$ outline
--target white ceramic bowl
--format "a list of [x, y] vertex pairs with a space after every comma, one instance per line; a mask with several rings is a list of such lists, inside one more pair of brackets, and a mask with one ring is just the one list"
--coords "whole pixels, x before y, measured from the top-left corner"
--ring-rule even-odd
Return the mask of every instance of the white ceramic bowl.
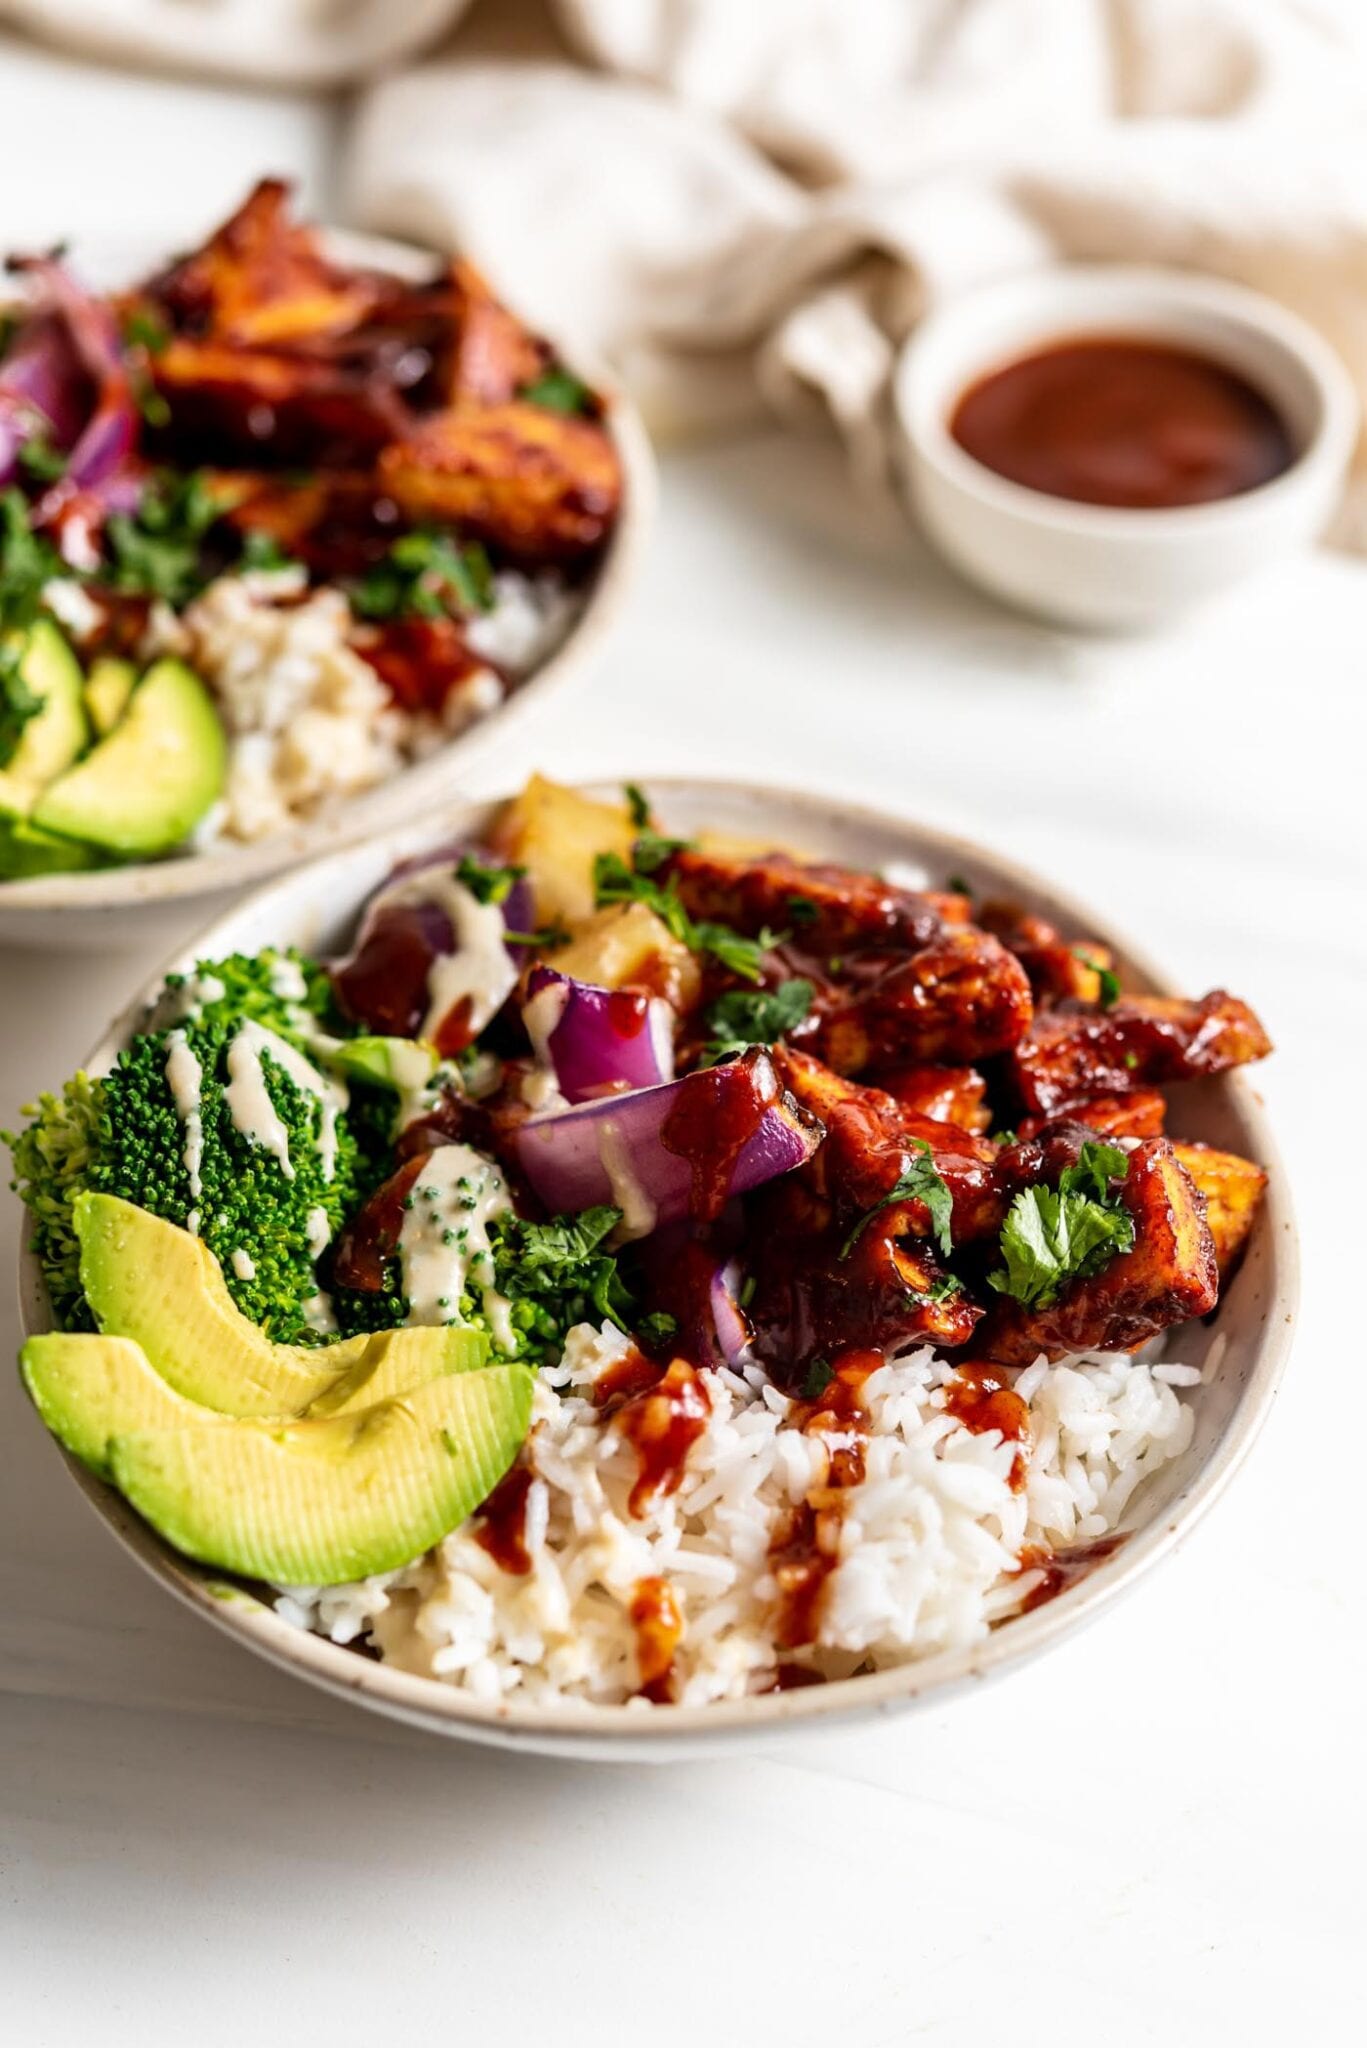
[[[1009, 603], [1075, 624], [1108, 629], [1152, 626], [1315, 538], [1324, 528], [1340, 493], [1357, 432], [1358, 406], [1348, 374], [1331, 349], [1300, 319], [1257, 292], [1183, 272], [1124, 267], [1045, 269], [970, 292], [926, 319], [903, 353], [894, 384], [910, 499], [928, 537], [959, 571]], [[1098, 336], [1150, 339], [1202, 352], [1241, 373], [1267, 396], [1290, 430], [1297, 457], [1283, 475], [1233, 498], [1169, 510], [1108, 508], [1053, 497], [997, 475], [954, 442], [948, 425], [959, 396], [983, 375], [1051, 342]]]
[[[582, 610], [559, 647], [495, 709], [430, 756], [310, 821], [258, 842], [100, 870], [0, 882], [0, 941], [46, 948], [117, 945], [126, 939], [144, 939], [158, 920], [166, 926], [166, 943], [185, 926], [186, 904], [196, 903], [205, 917], [251, 883], [329, 852], [365, 834], [379, 832], [462, 794], [462, 777], [501, 749], [525, 746], [550, 695], [580, 677], [598, 659], [638, 571], [655, 501], [655, 471], [650, 442], [638, 412], [605, 371], [577, 359], [577, 367], [608, 399], [607, 422], [624, 469], [622, 510]], [[167, 255], [163, 248], [134, 240], [86, 249], [77, 244], [74, 260], [83, 279], [106, 289], [148, 272]], [[368, 264], [414, 278], [425, 277], [436, 259], [432, 252], [380, 238], [329, 231], [326, 246], [341, 261]]]
[[[853, 1680], [700, 1707], [539, 1707], [475, 1702], [435, 1680], [405, 1674], [288, 1625], [248, 1592], [185, 1560], [162, 1542], [119, 1497], [72, 1458], [65, 1461], [78, 1486], [119, 1540], [157, 1580], [209, 1621], [282, 1668], [391, 1716], [437, 1732], [515, 1748], [602, 1759], [671, 1759], [740, 1742], [770, 1743], [783, 1731], [868, 1718], [934, 1702], [1042, 1652], [1103, 1610], [1182, 1539], [1230, 1479], [1266, 1415], [1287, 1356], [1298, 1295], [1297, 1251], [1286, 1182], [1254, 1087], [1238, 1072], [1179, 1093], [1173, 1119], [1179, 1132], [1261, 1160], [1272, 1176], [1246, 1258], [1213, 1319], [1170, 1334], [1167, 1352], [1211, 1372], [1195, 1399], [1195, 1435], [1189, 1451], [1138, 1490], [1123, 1521], [1129, 1539], [1075, 1586], [973, 1646]], [[710, 825], [857, 865], [911, 864], [935, 884], [958, 872], [976, 889], [1017, 899], [1077, 936], [1092, 935], [1114, 947], [1128, 984], [1167, 993], [1167, 983], [1107, 923], [1008, 861], [970, 842], [888, 816], [787, 792], [729, 783], [677, 782], [643, 777], [668, 828], [688, 833]], [[479, 833], [497, 805], [457, 807], [405, 830], [334, 855], [255, 893], [205, 931], [162, 970], [188, 967], [196, 957], [291, 943], [310, 949], [334, 948], [347, 936], [360, 903], [397, 859], [445, 837]], [[20, 1256], [21, 1312], [28, 1333], [49, 1327], [46, 1297], [25, 1229]], [[86, 1063], [91, 1072], [106, 1070], [137, 1023], [160, 975], [115, 1020]]]

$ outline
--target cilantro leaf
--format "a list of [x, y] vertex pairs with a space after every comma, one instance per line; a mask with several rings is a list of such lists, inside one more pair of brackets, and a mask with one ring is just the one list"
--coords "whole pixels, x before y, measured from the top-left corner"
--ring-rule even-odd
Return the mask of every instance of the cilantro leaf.
[[633, 869], [637, 874], [652, 875], [672, 854], [690, 847], [692, 842], [683, 839], [663, 836], [646, 825], [640, 832], [633, 845], [632, 862]]
[[809, 1364], [800, 1388], [801, 1397], [805, 1400], [817, 1400], [835, 1378], [834, 1369], [825, 1357], [815, 1357]]
[[543, 1224], [512, 1216], [502, 1218], [496, 1230], [495, 1253], [497, 1285], [511, 1300], [534, 1300], [560, 1335], [592, 1310], [625, 1331], [635, 1301], [620, 1276], [615, 1256], [602, 1245], [621, 1220], [621, 1209], [603, 1204], [573, 1216], [558, 1216]]
[[591, 394], [587, 386], [562, 366], [547, 370], [530, 383], [522, 387], [518, 395], [522, 400], [562, 414], [572, 415], [586, 412], [591, 401]]
[[40, 484], [55, 482], [64, 475], [67, 467], [67, 456], [52, 445], [44, 431], [30, 436], [18, 449], [16, 459], [20, 467], [29, 478]]
[[632, 783], [625, 783], [622, 788], [627, 804], [632, 825], [639, 831], [650, 828], [651, 812], [648, 800], [639, 786]]
[[709, 952], [739, 977], [758, 983], [762, 972], [762, 956], [766, 943], [773, 943], [772, 935], [762, 933], [759, 939], [748, 938], [729, 927], [709, 921], [694, 921], [682, 903], [673, 877], [663, 885], [650, 874], [628, 866], [616, 852], [602, 852], [595, 857], [593, 871], [596, 908], [639, 900], [659, 917], [674, 938], [694, 952]]
[[787, 898], [786, 906], [788, 915], [795, 926], [803, 926], [815, 922], [819, 915], [818, 905], [810, 898], [802, 895], [792, 895]]
[[385, 620], [408, 617], [434, 618], [492, 609], [493, 599], [492, 570], [486, 551], [477, 543], [460, 546], [447, 534], [427, 529], [416, 529], [394, 540], [383, 559], [350, 585], [348, 593], [353, 610], [366, 619]]
[[238, 567], [245, 570], [274, 571], [296, 567], [295, 560], [286, 553], [274, 535], [261, 528], [251, 528], [244, 533]]
[[772, 1044], [804, 1020], [810, 1010], [815, 991], [811, 981], [795, 977], [772, 990], [731, 991], [718, 998], [706, 1012], [705, 1025], [711, 1035], [703, 1050], [702, 1065], [711, 1066], [753, 1044]]
[[929, 1213], [931, 1232], [944, 1256], [948, 1257], [952, 1250], [951, 1224], [953, 1203], [950, 1191], [934, 1164], [930, 1146], [923, 1140], [912, 1140], [918, 1152], [893, 1188], [858, 1220], [841, 1247], [839, 1257], [842, 1261], [848, 1257], [860, 1235], [876, 1214], [888, 1207], [912, 1200], [922, 1201]]
[[1102, 1009], [1110, 1009], [1121, 995], [1121, 985], [1116, 974], [1088, 953], [1085, 947], [1075, 946], [1072, 950], [1075, 958], [1083, 965], [1097, 974], [1099, 981], [1099, 999]]
[[112, 514], [104, 528], [111, 558], [101, 578], [116, 589], [160, 599], [177, 608], [187, 603], [206, 579], [202, 563], [203, 539], [224, 510], [224, 503], [203, 471], [191, 471], [181, 475], [164, 472], [149, 484], [135, 514]]
[[658, 1348], [669, 1342], [678, 1332], [678, 1320], [672, 1315], [663, 1311], [655, 1311], [641, 1318], [636, 1325], [636, 1333], [639, 1339], [649, 1347]]
[[[479, 903], [486, 905], [500, 905], [505, 902], [518, 881], [525, 875], [525, 868], [513, 865], [503, 866], [491, 866], [481, 862], [472, 855], [464, 853], [455, 868], [455, 879], [471, 893]], [[525, 933], [524, 938], [530, 941], [534, 935]]]
[[55, 547], [31, 528], [27, 503], [21, 491], [11, 488], [0, 493], [0, 768], [10, 763], [28, 723], [41, 710], [43, 701], [29, 686], [21, 670], [28, 629], [40, 609], [43, 589], [48, 580], [66, 573]]
[[1051, 1307], [1068, 1284], [1099, 1272], [1115, 1257], [1131, 1250], [1136, 1236], [1133, 1218], [1120, 1200], [1110, 1192], [1110, 1182], [1128, 1175], [1128, 1157], [1120, 1148], [1090, 1140], [1083, 1144], [1077, 1165], [1061, 1173], [1057, 1192], [1041, 1184], [1019, 1191], [1002, 1226], [1000, 1243], [1004, 1266], [988, 1275], [989, 1285], [1028, 1308]]

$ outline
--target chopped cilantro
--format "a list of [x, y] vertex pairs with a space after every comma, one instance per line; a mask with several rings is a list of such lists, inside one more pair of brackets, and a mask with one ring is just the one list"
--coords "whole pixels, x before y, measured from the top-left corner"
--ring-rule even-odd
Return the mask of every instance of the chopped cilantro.
[[572, 934], [561, 925], [549, 925], [532, 931], [505, 930], [503, 936], [505, 944], [530, 946], [550, 950], [569, 943]]
[[628, 865], [614, 852], [602, 852], [595, 857], [593, 874], [597, 908], [639, 900], [659, 917], [674, 938], [694, 952], [708, 952], [739, 977], [758, 983], [762, 970], [762, 953], [775, 942], [773, 934], [761, 933], [758, 939], [749, 939], [729, 927], [709, 921], [694, 921], [683, 905], [673, 878], [664, 884]]
[[1119, 979], [1114, 972], [1088, 953], [1085, 947], [1075, 946], [1072, 950], [1075, 958], [1083, 965], [1097, 974], [1099, 981], [1099, 999], [1102, 1009], [1110, 1009], [1119, 998], [1121, 991]]
[[239, 566], [244, 570], [273, 571], [296, 567], [295, 560], [284, 551], [276, 537], [263, 529], [251, 528], [244, 533]]
[[54, 482], [64, 476], [67, 466], [67, 457], [52, 445], [45, 432], [37, 432], [18, 448], [16, 459], [23, 472], [33, 481], [42, 484]]
[[204, 537], [224, 510], [224, 504], [204, 472], [193, 470], [182, 475], [163, 471], [147, 488], [135, 514], [112, 514], [105, 527], [111, 558], [102, 578], [116, 589], [162, 599], [176, 608], [188, 602], [205, 580], [201, 559]]
[[547, 370], [520, 390], [519, 397], [525, 401], [559, 413], [570, 415], [586, 412], [591, 401], [591, 393], [586, 385], [562, 366]]
[[809, 1364], [800, 1389], [801, 1397], [806, 1400], [815, 1400], [822, 1394], [835, 1378], [834, 1369], [825, 1357], [815, 1357]]
[[1029, 1308], [1048, 1308], [1068, 1284], [1101, 1271], [1114, 1256], [1130, 1251], [1136, 1238], [1133, 1217], [1110, 1189], [1110, 1181], [1127, 1177], [1128, 1156], [1118, 1147], [1090, 1140], [1083, 1143], [1077, 1164], [1061, 1173], [1057, 1192], [1040, 1184], [1023, 1190], [1015, 1197], [1002, 1228], [1000, 1243], [1004, 1266], [988, 1275], [989, 1285]]
[[494, 1254], [498, 1288], [513, 1301], [528, 1301], [541, 1311], [537, 1335], [545, 1342], [556, 1343], [573, 1324], [593, 1314], [626, 1330], [635, 1303], [620, 1275], [615, 1256], [602, 1246], [621, 1220], [621, 1209], [602, 1204], [574, 1216], [558, 1216], [543, 1224], [512, 1216], [503, 1217], [497, 1226]]
[[808, 1016], [815, 991], [811, 981], [796, 977], [771, 990], [732, 991], [720, 996], [710, 1007], [704, 1020], [711, 1036], [705, 1045], [701, 1064], [709, 1067], [753, 1044], [773, 1044]]
[[818, 905], [810, 898], [799, 894], [788, 897], [786, 905], [788, 915], [794, 925], [807, 925], [815, 921], [819, 915]]
[[955, 873], [947, 877], [946, 888], [949, 892], [969, 896], [973, 894], [971, 886], [967, 879], [960, 874]]
[[122, 323], [122, 338], [126, 347], [143, 349], [151, 357], [160, 354], [167, 346], [171, 338], [169, 329], [159, 315], [149, 307], [135, 306], [125, 316]]
[[678, 1333], [678, 1320], [668, 1312], [656, 1311], [641, 1318], [636, 1325], [636, 1333], [640, 1340], [650, 1347], [657, 1348], [667, 1343]]
[[952, 1251], [952, 1195], [935, 1165], [929, 1144], [920, 1139], [912, 1141], [918, 1151], [893, 1188], [858, 1220], [842, 1246], [839, 1255], [841, 1260], [847, 1258], [860, 1235], [875, 1215], [887, 1207], [911, 1200], [923, 1202], [929, 1214], [932, 1233], [945, 1257]]
[[639, 831], [650, 827], [651, 812], [648, 800], [639, 786], [632, 783], [625, 783], [623, 789], [629, 812], [631, 823]]
[[455, 879], [463, 886], [482, 904], [500, 905], [505, 902], [518, 881], [525, 875], [525, 869], [519, 866], [491, 866], [481, 862], [471, 855], [463, 854], [455, 870]]
[[689, 847], [692, 843], [684, 839], [662, 836], [647, 826], [639, 834], [633, 845], [632, 864], [634, 871], [641, 875], [653, 875], [669, 856]]
[[384, 557], [348, 588], [352, 609], [369, 620], [386, 620], [413, 616], [430, 618], [490, 610], [493, 603], [492, 571], [486, 551], [477, 542], [461, 546], [445, 533], [418, 528], [395, 539]]
[[16, 751], [27, 723], [41, 710], [43, 700], [32, 691], [21, 672], [27, 632], [40, 607], [43, 588], [49, 579], [64, 574], [64, 566], [54, 546], [31, 528], [26, 500], [19, 490], [12, 488], [0, 492], [0, 768], [8, 764]]

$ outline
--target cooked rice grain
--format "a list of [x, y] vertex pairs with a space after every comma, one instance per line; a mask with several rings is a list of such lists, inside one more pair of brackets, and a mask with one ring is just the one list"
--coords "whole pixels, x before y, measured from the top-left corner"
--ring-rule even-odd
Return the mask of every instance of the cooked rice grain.
[[[536, 1475], [528, 1500], [529, 1574], [508, 1574], [484, 1551], [468, 1524], [411, 1567], [354, 1585], [285, 1591], [277, 1605], [284, 1616], [344, 1644], [366, 1637], [388, 1663], [461, 1687], [480, 1700], [635, 1702], [639, 1680], [631, 1603], [640, 1579], [663, 1576], [679, 1601], [685, 1631], [674, 1666], [675, 1697], [688, 1705], [742, 1696], [771, 1682], [782, 1653], [773, 1640], [778, 1593], [769, 1554], [784, 1515], [826, 1480], [828, 1445], [789, 1423], [791, 1403], [754, 1368], [706, 1374], [712, 1403], [706, 1431], [693, 1447], [679, 1492], [655, 1499], [639, 1520], [626, 1505], [638, 1468], [634, 1450], [592, 1404], [592, 1384], [628, 1347], [614, 1328], [573, 1330], [562, 1365], [538, 1387], [528, 1455]], [[1116, 1354], [1031, 1365], [1016, 1383], [1029, 1408], [1032, 1438], [1024, 1491], [1011, 1489], [1015, 1444], [969, 1430], [946, 1411], [943, 1387], [954, 1369], [924, 1348], [880, 1368], [863, 1389], [870, 1420], [863, 1481], [845, 1492], [838, 1563], [826, 1582], [819, 1609], [819, 1642], [797, 1656], [826, 1678], [885, 1667], [980, 1640], [1038, 1582], [1017, 1569], [1024, 1547], [1083, 1544], [1115, 1528], [1137, 1484], [1188, 1446], [1193, 1419], [1171, 1382], [1188, 1372]]]

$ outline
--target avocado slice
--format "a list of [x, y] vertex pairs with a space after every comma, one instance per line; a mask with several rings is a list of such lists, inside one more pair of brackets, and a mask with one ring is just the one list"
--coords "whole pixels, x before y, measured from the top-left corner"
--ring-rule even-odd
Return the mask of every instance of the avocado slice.
[[[181, 1395], [153, 1369], [140, 1345], [129, 1338], [102, 1334], [52, 1333], [28, 1339], [20, 1354], [21, 1374], [44, 1423], [66, 1448], [102, 1477], [108, 1477], [108, 1442], [113, 1435], [139, 1431], [213, 1425], [231, 1418]], [[309, 1406], [309, 1416], [343, 1414], [404, 1394], [433, 1378], [483, 1367], [488, 1357], [488, 1342], [479, 1332], [431, 1326], [379, 1334], [359, 1364], [341, 1375]]]
[[137, 680], [137, 667], [132, 661], [105, 655], [96, 659], [91, 666], [84, 685], [84, 703], [96, 736], [102, 738], [108, 735], [123, 716]]
[[10, 880], [57, 872], [71, 872], [92, 869], [103, 865], [104, 857], [96, 848], [43, 831], [27, 818], [0, 816], [0, 879]]
[[143, 1517], [174, 1547], [206, 1564], [279, 1584], [335, 1584], [394, 1569], [425, 1553], [482, 1502], [513, 1462], [529, 1425], [535, 1375], [525, 1366], [512, 1364], [438, 1379], [399, 1397], [336, 1418], [285, 1423], [236, 1419], [213, 1426], [115, 1434], [108, 1449], [114, 1482]]
[[[217, 1261], [199, 1238], [119, 1198], [86, 1191], [73, 1204], [73, 1224], [80, 1243], [81, 1284], [103, 1334], [130, 1338], [142, 1348], [151, 1369], [172, 1389], [190, 1401], [224, 1414], [242, 1417], [299, 1416], [319, 1402], [329, 1414], [355, 1394], [372, 1402], [408, 1388], [439, 1371], [462, 1371], [483, 1364], [489, 1349], [483, 1333], [442, 1327], [436, 1332], [446, 1345], [432, 1347], [419, 1327], [362, 1335], [319, 1346], [277, 1345], [233, 1303]], [[349, 1376], [348, 1388], [338, 1391], [340, 1377]]]
[[20, 676], [31, 693], [41, 701], [41, 708], [23, 725], [15, 751], [0, 772], [0, 815], [11, 818], [27, 817], [45, 786], [69, 768], [89, 741], [89, 727], [83, 701], [82, 671], [68, 643], [53, 622], [42, 617], [29, 627], [19, 665]]
[[34, 824], [127, 857], [159, 855], [179, 846], [220, 795], [225, 781], [227, 753], [225, 735], [206, 689], [191, 669], [173, 658], [156, 662], [132, 693], [126, 712], [114, 729], [77, 764], [46, 787], [32, 809]]

